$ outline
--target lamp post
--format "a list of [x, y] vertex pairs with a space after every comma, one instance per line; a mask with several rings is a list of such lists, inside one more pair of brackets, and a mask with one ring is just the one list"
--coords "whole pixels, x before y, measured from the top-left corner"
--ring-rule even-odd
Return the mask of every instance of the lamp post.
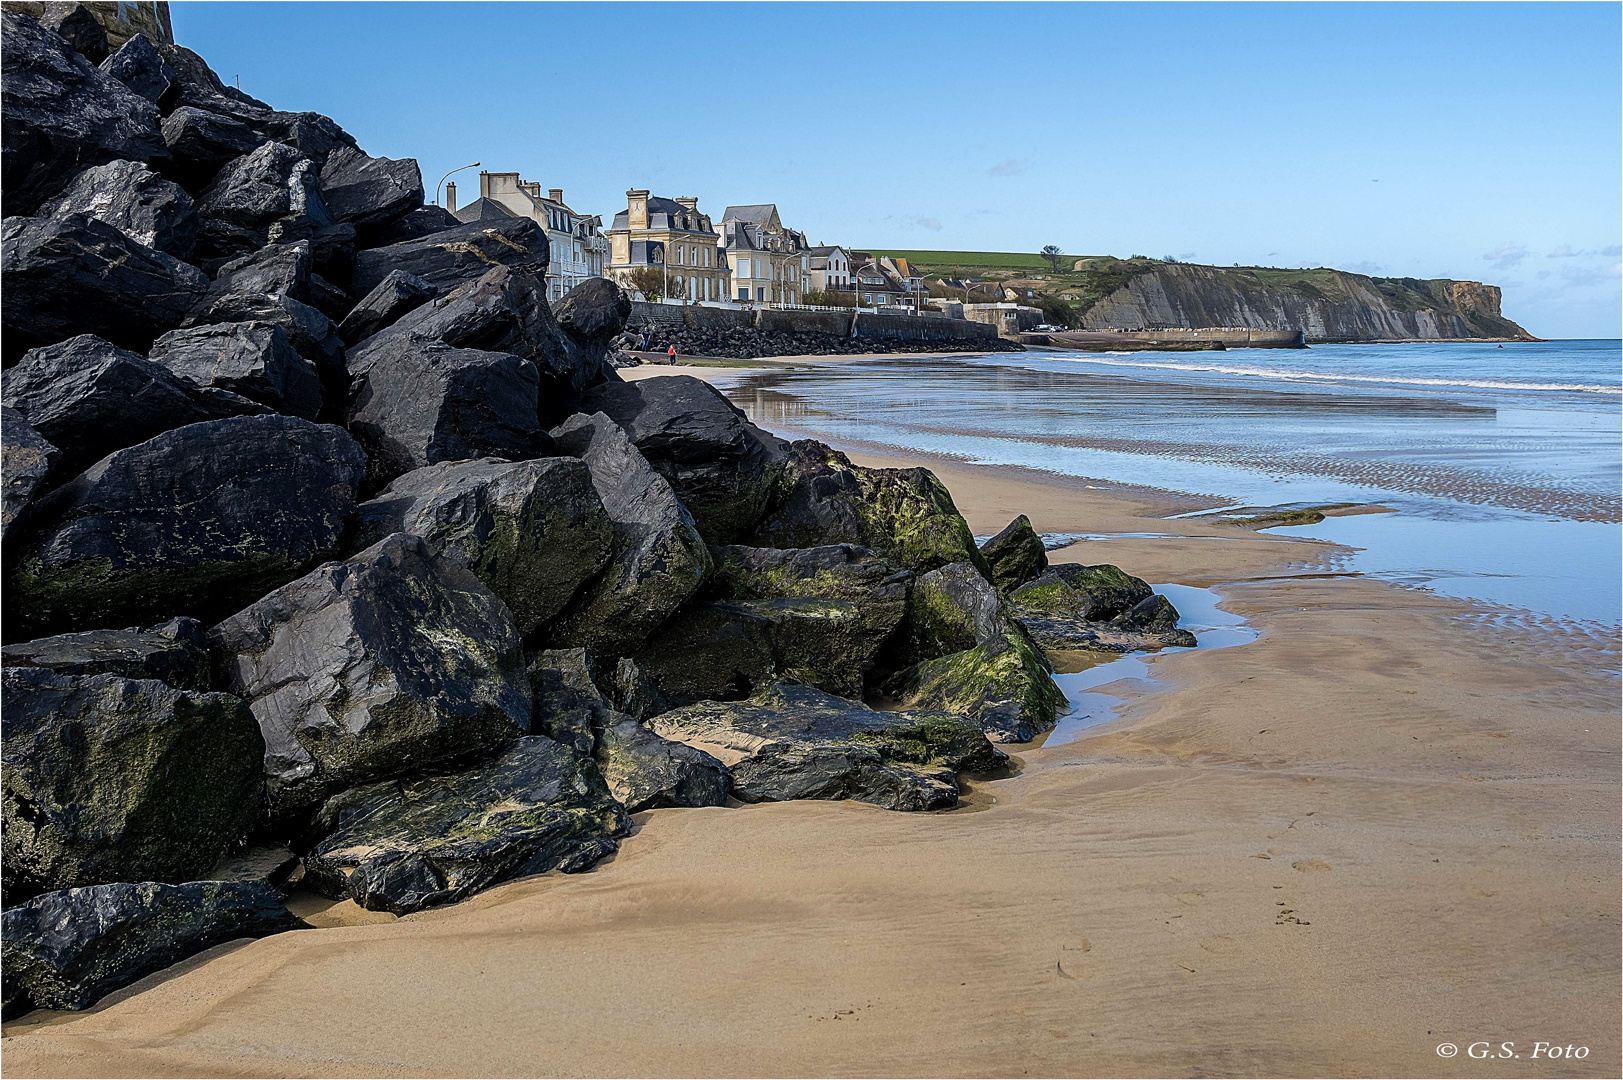
[[482, 162], [475, 162], [452, 170], [443, 176], [436, 186], [434, 198], [434, 205], [439, 205], [438, 201], [441, 188], [450, 175], [454, 173], [479, 166]]

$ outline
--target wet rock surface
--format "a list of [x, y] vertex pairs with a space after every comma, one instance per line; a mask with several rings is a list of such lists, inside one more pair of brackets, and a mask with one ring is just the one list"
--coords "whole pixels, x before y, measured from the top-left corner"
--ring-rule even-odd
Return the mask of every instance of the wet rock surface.
[[440, 341], [426, 341], [407, 335], [391, 338], [372, 353], [348, 414], [348, 428], [367, 450], [369, 479], [375, 486], [431, 464], [489, 456], [522, 460], [553, 453], [553, 443], [537, 416], [538, 376], [534, 363], [508, 353], [454, 348]]
[[161, 133], [173, 159], [171, 174], [194, 194], [200, 192], [222, 167], [237, 158], [251, 153], [269, 141], [240, 121], [195, 107], [181, 106], [163, 118]]
[[330, 895], [349, 898], [366, 908], [406, 914], [430, 905], [451, 902], [508, 879], [553, 870], [582, 871], [618, 849], [618, 838], [630, 830], [624, 807], [614, 800], [592, 760], [542, 735], [511, 740], [494, 760], [463, 772], [394, 784], [378, 784], [330, 815], [337, 827], [306, 858], [307, 881]]
[[308, 927], [288, 911], [271, 887], [264, 882], [197, 881], [181, 884], [117, 883], [49, 892], [0, 915], [4, 941], [5, 1014], [8, 1019], [34, 1008], [77, 1010], [87, 1008], [105, 995], [217, 945], [243, 938], [256, 938]]
[[67, 187], [40, 207], [38, 217], [59, 217], [78, 212], [112, 226], [137, 243], [183, 260], [189, 258], [196, 243], [199, 225], [192, 198], [178, 185], [158, 175], [142, 163], [119, 160], [87, 169], [74, 178]]
[[272, 414], [192, 424], [114, 453], [44, 499], [37, 511], [37, 535], [20, 551], [8, 591], [10, 632], [44, 633], [158, 622], [180, 614], [217, 619], [336, 554], [354, 509], [365, 458], [359, 447], [341, 429]]
[[679, 706], [708, 700], [727, 701], [743, 699], [773, 683], [779, 676], [773, 638], [773, 620], [739, 606], [715, 602], [694, 602], [685, 606], [659, 626], [630, 656], [667, 702]]
[[602, 412], [621, 427], [641, 454], [666, 479], [692, 515], [705, 540], [716, 545], [743, 540], [778, 500], [787, 469], [789, 445], [756, 427], [717, 390], [692, 376], [664, 376], [630, 383], [608, 382], [581, 395], [580, 412]]
[[550, 256], [548, 241], [539, 227], [527, 218], [515, 218], [502, 222], [463, 225], [381, 247], [372, 248], [357, 253], [351, 289], [360, 296], [374, 289], [390, 271], [399, 270], [412, 274], [443, 293], [481, 276], [496, 264], [540, 277], [545, 275]]
[[613, 542], [612, 527], [585, 464], [573, 458], [544, 458], [516, 463], [491, 458], [430, 465], [399, 477], [379, 495], [359, 508], [355, 543], [364, 546], [397, 531], [424, 537], [432, 551], [469, 569], [509, 606], [521, 634], [529, 634], [559, 613], [608, 560]]
[[663, 477], [656, 473], [617, 425], [601, 414], [575, 416], [552, 432], [558, 451], [578, 457], [585, 463], [613, 530], [613, 548], [608, 564], [580, 593], [548, 633], [549, 640], [558, 645], [587, 647], [608, 655], [622, 655], [638, 645], [693, 595], [711, 569], [711, 558], [690, 514]]
[[335, 222], [322, 197], [318, 164], [285, 143], [270, 141], [224, 166], [197, 198], [196, 204], [200, 222], [196, 254], [205, 259], [228, 259], [269, 244], [307, 238], [314, 231]]
[[[115, 78], [133, 92], [160, 106], [166, 103], [176, 82], [175, 74], [145, 34], [136, 34], [110, 55], [98, 62], [99, 70]], [[90, 55], [79, 50], [88, 60]]]
[[1125, 652], [1173, 647], [1194, 647], [1197, 641], [1190, 631], [1178, 629], [1179, 613], [1168, 599], [1153, 593], [1149, 584], [1109, 564], [1089, 565], [1069, 563], [1053, 565], [1047, 572], [1011, 593], [1010, 600], [1015, 615], [1036, 641], [1047, 649], [1088, 649], [1111, 652]]
[[904, 617], [912, 574], [884, 563], [865, 549], [851, 545], [832, 545], [803, 549], [777, 549], [728, 546], [711, 550], [716, 567], [705, 593], [769, 621], [775, 667], [785, 678], [849, 697], [859, 697], [881, 651]]
[[3, 484], [0, 488], [0, 540], [12, 536], [13, 527], [24, 525], [31, 502], [54, 468], [61, 453], [33, 429], [24, 415], [8, 407], [0, 406], [0, 436], [3, 440], [3, 455], [0, 459], [0, 473], [3, 477]]
[[986, 561], [992, 581], [1004, 595], [1044, 573], [1049, 566], [1044, 542], [1035, 531], [1026, 515], [1021, 515], [979, 548]]
[[3, 320], [8, 363], [28, 349], [55, 343], [80, 334], [95, 334], [127, 349], [144, 350], [156, 336], [177, 327], [208, 288], [208, 278], [197, 268], [139, 243], [109, 224], [79, 213], [53, 218], [8, 217], [0, 226], [0, 247], [5, 268], [6, 302], [0, 316]]
[[224, 685], [247, 701], [265, 736], [264, 770], [273, 814], [284, 815], [314, 807], [343, 789], [427, 768], [488, 749], [529, 729], [530, 703], [519, 634], [505, 605], [469, 571], [433, 553], [422, 538], [396, 533], [345, 562], [327, 563], [211, 628], [211, 648], [221, 659]]
[[800, 799], [854, 799], [895, 810], [941, 809], [956, 805], [959, 794], [955, 774], [961, 771], [990, 771], [1005, 760], [971, 721], [945, 713], [880, 713], [854, 702], [794, 684], [777, 684], [743, 703], [706, 702], [659, 715], [649, 725], [656, 733], [710, 752], [731, 770], [733, 795], [748, 802]]
[[0, 90], [0, 146], [4, 146], [0, 173], [5, 215], [31, 214], [82, 169], [120, 159], [162, 166], [170, 155], [158, 128], [158, 106], [95, 67], [57, 35], [27, 16], [6, 10], [0, 17], [0, 57], [6, 77]]
[[755, 527], [749, 542], [762, 546], [791, 548], [843, 543], [861, 544], [898, 565], [922, 573], [955, 562], [967, 562], [984, 574], [990, 573], [969, 529], [944, 486], [928, 469], [876, 469], [853, 465], [844, 454], [812, 439], [794, 442], [779, 505]]
[[230, 392], [203, 387], [158, 364], [92, 335], [80, 335], [58, 344], [30, 351], [0, 378], [0, 401], [26, 419], [36, 432], [59, 449], [57, 468], [65, 476], [75, 475], [106, 456], [185, 425], [231, 417], [266, 413], [266, 407]]
[[413, 159], [395, 160], [371, 157], [352, 146], [337, 146], [329, 153], [320, 173], [320, 182], [325, 204], [335, 220], [360, 226], [386, 223], [422, 206], [424, 191], [418, 163]]
[[204, 692], [211, 690], [211, 668], [205, 627], [190, 618], [181, 617], [151, 628], [134, 627], [118, 630], [97, 630], [53, 636], [4, 646], [0, 651], [0, 662], [6, 667], [34, 667], [50, 669], [60, 675], [85, 676], [110, 673], [129, 679], [155, 679], [174, 689]]
[[7, 667], [0, 674], [7, 705], [3, 747], [4, 897], [8, 907], [41, 892], [121, 881], [185, 881], [207, 871], [256, 819], [260, 811], [262, 741], [256, 724], [241, 700], [228, 694], [176, 690], [154, 680], [131, 680], [116, 675], [68, 676], [37, 667]]
[[324, 394], [320, 373], [313, 363], [299, 354], [281, 328], [270, 322], [251, 321], [208, 324], [166, 333], [154, 342], [149, 358], [194, 385], [231, 392], [288, 415], [316, 421], [323, 410]]
[[347, 313], [338, 327], [338, 333], [345, 343], [352, 346], [387, 328], [403, 316], [434, 297], [435, 291], [418, 277], [397, 269], [391, 272]]

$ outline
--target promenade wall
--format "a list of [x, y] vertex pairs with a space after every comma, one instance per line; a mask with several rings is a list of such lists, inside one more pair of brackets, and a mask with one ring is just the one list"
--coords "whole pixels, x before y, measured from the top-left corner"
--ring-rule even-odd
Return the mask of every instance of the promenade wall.
[[684, 326], [697, 330], [755, 329], [764, 332], [810, 332], [878, 341], [900, 341], [940, 343], [974, 349], [998, 338], [997, 326], [937, 315], [925, 316], [863, 312], [810, 311], [768, 308], [734, 309], [692, 305], [670, 305], [635, 302], [627, 326]]

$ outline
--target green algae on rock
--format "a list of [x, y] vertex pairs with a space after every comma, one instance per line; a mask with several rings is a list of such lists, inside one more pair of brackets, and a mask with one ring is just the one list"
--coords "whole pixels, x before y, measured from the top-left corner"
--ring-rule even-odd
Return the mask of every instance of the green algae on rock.
[[944, 712], [877, 712], [861, 704], [795, 684], [775, 684], [745, 702], [705, 702], [656, 716], [649, 724], [657, 733], [707, 751], [727, 764], [732, 773], [732, 793], [745, 802], [803, 799], [854, 799], [894, 810], [941, 809], [958, 803], [957, 771], [991, 771], [1006, 760], [971, 720]]
[[8, 667], [2, 672], [5, 703], [3, 795], [4, 902], [10, 906], [40, 892], [127, 880], [183, 881], [209, 871], [227, 847], [245, 837], [262, 808], [263, 739], [243, 701], [228, 694], [176, 690], [154, 680], [130, 680], [115, 675], [63, 676], [37, 667]]
[[365, 908], [406, 914], [431, 905], [453, 902], [504, 880], [559, 869], [569, 873], [584, 870], [614, 851], [631, 826], [624, 807], [613, 799], [593, 760], [543, 736], [528, 736], [508, 742], [494, 760], [460, 773], [372, 786], [331, 816], [338, 827], [305, 858], [307, 881], [334, 898], [349, 898]]
[[1028, 517], [1023, 514], [1015, 518], [1010, 524], [979, 548], [989, 567], [991, 579], [1001, 593], [1007, 595], [1015, 589], [1045, 572], [1048, 567], [1046, 549], [1041, 538], [1034, 530]]

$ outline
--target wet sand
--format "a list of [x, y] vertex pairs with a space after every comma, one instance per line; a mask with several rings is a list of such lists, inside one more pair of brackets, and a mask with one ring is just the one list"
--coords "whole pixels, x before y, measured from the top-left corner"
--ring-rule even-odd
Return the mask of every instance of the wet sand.
[[[1465, 1075], [1606, 1076], [1619, 1074], [1619, 739], [1617, 647], [1485, 625], [1464, 603], [1324, 571], [1325, 545], [1164, 517], [1196, 506], [1151, 492], [1095, 488], [1007, 470], [938, 466], [977, 534], [994, 531], [1022, 511], [1043, 531], [1173, 533], [1185, 538], [1093, 541], [1054, 558], [1115, 562], [1153, 581], [1215, 586], [1263, 635], [1251, 645], [1149, 659], [1157, 685], [1119, 684], [1126, 704], [1102, 734], [1051, 748], [1017, 747], [1019, 776], [976, 785], [971, 807], [945, 814], [903, 815], [848, 802], [648, 812], [616, 858], [588, 874], [517, 881], [450, 909], [366, 925], [339, 925], [218, 949], [79, 1015], [38, 1013], [4, 1027], [8, 1075]], [[1584, 1060], [1532, 1060], [1535, 1042], [1589, 1047]], [[1514, 1042], [1515, 1062], [1470, 1060], [1466, 1046]], [[320, 919], [347, 922], [341, 905]]]

